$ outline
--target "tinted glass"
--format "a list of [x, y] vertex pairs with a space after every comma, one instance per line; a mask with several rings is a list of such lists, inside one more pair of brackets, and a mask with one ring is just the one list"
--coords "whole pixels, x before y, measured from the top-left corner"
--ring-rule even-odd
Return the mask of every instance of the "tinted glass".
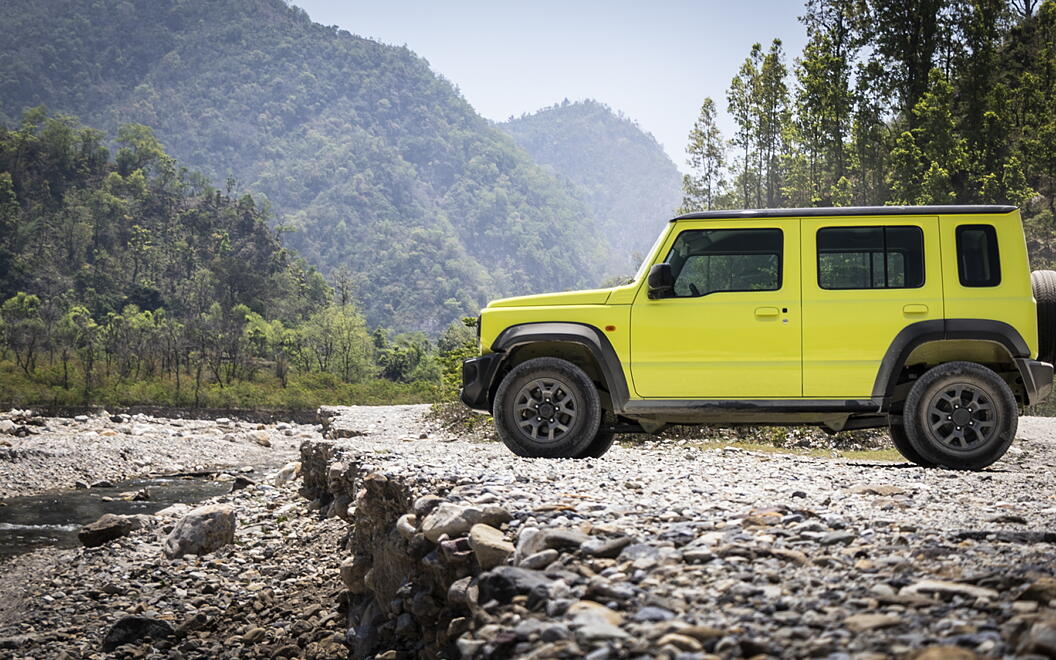
[[919, 227], [900, 226], [896, 227], [841, 227], [820, 229], [817, 234], [818, 262], [818, 281], [821, 288], [832, 289], [917, 288], [924, 284], [923, 233]]
[[992, 225], [963, 225], [956, 228], [956, 239], [958, 258], [958, 272], [961, 285], [968, 287], [982, 287], [997, 286], [1001, 280], [999, 257], [996, 232]]
[[679, 235], [666, 260], [671, 266], [675, 280], [674, 293], [675, 297], [695, 297], [723, 291], [759, 291], [780, 289], [783, 236], [779, 229], [718, 229], [714, 230], [686, 230]]

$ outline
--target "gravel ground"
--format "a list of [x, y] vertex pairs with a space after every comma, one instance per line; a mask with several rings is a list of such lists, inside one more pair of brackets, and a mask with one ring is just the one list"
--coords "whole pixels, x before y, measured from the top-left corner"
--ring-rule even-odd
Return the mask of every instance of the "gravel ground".
[[[600, 460], [522, 460], [495, 442], [466, 442], [435, 428], [422, 405], [327, 409], [329, 440], [313, 434], [301, 447], [305, 478], [300, 488], [257, 485], [225, 497], [240, 507], [236, 543], [204, 557], [167, 559], [159, 552], [166, 519], [100, 548], [32, 553], [0, 567], [0, 657], [99, 657], [100, 640], [121, 615], [135, 613], [170, 623], [176, 630], [161, 640], [120, 647], [117, 657], [476, 657], [700, 658], [775, 657], [892, 658], [1056, 657], [1056, 486], [1050, 474], [1056, 459], [1056, 422], [1024, 417], [1011, 452], [991, 469], [976, 473], [928, 470], [896, 463], [694, 448], [684, 444], [613, 449]], [[194, 463], [173, 447], [172, 462]]]
[[[456, 508], [503, 507], [512, 519], [496, 527], [519, 552], [507, 561], [534, 570], [463, 571], [483, 593], [466, 607], [440, 602], [451, 634], [438, 636], [431, 649], [481, 657], [618, 657], [714, 653], [724, 657], [777, 656], [894, 657], [934, 645], [951, 645], [966, 653], [1000, 656], [1031, 651], [1056, 656], [1056, 626], [1047, 599], [1055, 602], [1056, 485], [1050, 473], [1056, 457], [1053, 420], [1025, 417], [1011, 452], [991, 469], [978, 473], [923, 469], [903, 464], [671, 446], [655, 449], [617, 447], [597, 460], [532, 460], [515, 457], [500, 444], [413, 440], [420, 409], [332, 409], [336, 426], [365, 435], [317, 444], [329, 467], [325, 476], [336, 513], [341, 514], [347, 498], [356, 496], [346, 516], [354, 523], [380, 524], [357, 511], [378, 475], [405, 485], [407, 498], [436, 493]], [[386, 637], [385, 623], [409, 613], [435, 626], [431, 618], [418, 616], [412, 599], [402, 605], [378, 602], [388, 616], [372, 622], [353, 618], [359, 640], [377, 631], [378, 645], [370, 650], [360, 641], [359, 654], [395, 648], [402, 655], [423, 651], [397, 634]], [[420, 500], [417, 517], [402, 519], [411, 555], [437, 523]], [[438, 555], [456, 556], [466, 530], [454, 524], [447, 544], [439, 538]], [[361, 546], [361, 565], [377, 568], [388, 561]], [[389, 591], [367, 579], [365, 599], [385, 600]], [[603, 558], [593, 551], [607, 542], [613, 543]], [[305, 457], [306, 480], [318, 481]], [[524, 555], [542, 550], [546, 554], [529, 561]]]
[[148, 474], [168, 474], [230, 468], [245, 465], [276, 465], [295, 458], [298, 446], [305, 438], [316, 436], [318, 427], [288, 423], [265, 425], [234, 420], [190, 420], [103, 414], [73, 418], [47, 418], [21, 411], [0, 412], [0, 498], [32, 494], [53, 489], [72, 488], [80, 481], [82, 486], [102, 480], [115, 481]]
[[[236, 506], [238, 523], [236, 542], [206, 556], [168, 559], [161, 553], [162, 541], [179, 516], [155, 516], [148, 527], [99, 547], [74, 550], [41, 550], [0, 565], [0, 658], [198, 657], [202, 658], [281, 657], [335, 658], [344, 650], [343, 644], [330, 638], [344, 638], [343, 619], [335, 609], [341, 588], [338, 573], [339, 555], [334, 552], [346, 530], [339, 520], [311, 515], [293, 486], [272, 487], [261, 483], [215, 500]], [[128, 615], [150, 618], [178, 631], [178, 637], [118, 649], [113, 655], [100, 651], [104, 636], [119, 619]]]

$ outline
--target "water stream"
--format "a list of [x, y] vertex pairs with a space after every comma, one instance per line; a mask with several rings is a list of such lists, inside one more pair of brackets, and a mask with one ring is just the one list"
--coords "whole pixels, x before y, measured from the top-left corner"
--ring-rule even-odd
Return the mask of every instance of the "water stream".
[[[56, 491], [35, 495], [15, 497], [4, 500], [0, 506], [0, 561], [45, 546], [66, 548], [78, 546], [77, 532], [81, 526], [94, 521], [105, 513], [126, 514], [150, 514], [176, 503], [192, 504], [228, 492], [232, 483], [216, 481], [208, 477], [138, 479], [114, 483], [114, 488], [98, 488]], [[144, 488], [149, 492], [150, 500], [130, 501], [118, 499], [119, 494]], [[259, 470], [253, 474], [259, 479]], [[104, 497], [114, 498], [104, 502]]]

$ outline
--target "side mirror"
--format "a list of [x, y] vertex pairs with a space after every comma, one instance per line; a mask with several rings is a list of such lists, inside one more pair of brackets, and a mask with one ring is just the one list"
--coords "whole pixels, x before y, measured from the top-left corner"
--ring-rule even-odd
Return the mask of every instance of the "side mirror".
[[648, 297], [651, 299], [657, 299], [669, 297], [673, 296], [674, 283], [674, 279], [670, 263], [659, 263], [652, 266], [648, 275]]

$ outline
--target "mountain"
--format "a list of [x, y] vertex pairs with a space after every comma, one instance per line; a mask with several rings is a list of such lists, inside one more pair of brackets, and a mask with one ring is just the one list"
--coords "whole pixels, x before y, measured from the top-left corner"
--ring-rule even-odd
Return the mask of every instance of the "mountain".
[[[40, 298], [48, 311], [34, 340], [44, 347], [44, 337], [67, 311], [80, 307], [102, 324], [132, 305], [139, 309], [191, 324], [184, 328], [171, 328], [185, 346], [195, 345], [182, 334], [215, 305], [225, 314], [239, 305], [273, 319], [295, 323], [327, 302], [328, 288], [321, 277], [284, 248], [252, 196], [234, 197], [203, 184], [178, 166], [145, 127], [125, 127], [118, 135], [119, 150], [113, 155], [104, 145], [104, 134], [36, 111], [28, 113], [15, 131], [0, 127], [0, 302], [0, 329], [5, 325], [23, 294]], [[117, 329], [107, 340], [120, 343], [125, 340]]]
[[405, 48], [388, 46], [312, 22], [304, 11], [277, 0], [7, 0], [0, 33], [0, 123], [16, 125], [25, 109], [42, 105], [110, 133], [127, 122], [147, 125], [178, 161], [202, 172], [216, 185], [267, 200], [288, 242], [324, 272], [347, 271], [369, 323], [437, 332], [458, 316], [474, 312], [488, 297], [595, 285], [607, 256], [591, 237], [598, 231], [572, 185], [540, 167], [509, 136], [476, 114], [451, 83], [432, 72], [426, 61]]
[[591, 100], [572, 103], [566, 100], [561, 103], [518, 118], [513, 118], [501, 125], [535, 160], [574, 184], [594, 217], [612, 255], [611, 268], [622, 274], [629, 274], [637, 267], [640, 255], [648, 250], [659, 231], [681, 202], [681, 174], [654, 137], [629, 119], [612, 111], [607, 105]]

